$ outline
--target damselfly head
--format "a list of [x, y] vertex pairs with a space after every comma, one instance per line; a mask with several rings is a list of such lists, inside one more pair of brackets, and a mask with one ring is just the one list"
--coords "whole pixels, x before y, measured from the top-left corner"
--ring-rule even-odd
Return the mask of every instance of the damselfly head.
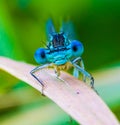
[[48, 42], [46, 46], [48, 47], [46, 48], [40, 48], [36, 50], [35, 55], [35, 59], [39, 64], [54, 63], [56, 65], [62, 65], [68, 62], [69, 61], [74, 59], [82, 55], [82, 54], [84, 50], [84, 48], [81, 42], [77, 40], [68, 38], [69, 34], [66, 28], [68, 27], [64, 24], [62, 27], [62, 31], [61, 29], [60, 32], [56, 32], [54, 27], [51, 21], [49, 22], [48, 23], [47, 27], [47, 31], [48, 35], [47, 33]]

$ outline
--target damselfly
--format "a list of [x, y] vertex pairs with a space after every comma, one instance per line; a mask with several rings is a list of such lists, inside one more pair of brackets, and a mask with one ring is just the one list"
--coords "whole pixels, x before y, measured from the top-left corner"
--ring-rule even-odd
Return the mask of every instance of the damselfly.
[[37, 63], [41, 64], [43, 64], [35, 68], [30, 72], [33, 77], [42, 85], [42, 89], [44, 87], [44, 83], [35, 75], [35, 72], [41, 69], [51, 66], [55, 69], [55, 72], [58, 78], [60, 75], [60, 70], [68, 69], [72, 66], [74, 67], [73, 76], [77, 77], [78, 79], [79, 75], [79, 73], [80, 71], [83, 75], [83, 81], [86, 81], [86, 78], [89, 78], [90, 80], [91, 88], [95, 89], [94, 88], [94, 79], [84, 68], [84, 64], [82, 59], [81, 56], [83, 53], [84, 49], [83, 45], [80, 41], [73, 39], [71, 33], [73, 32], [73, 28], [72, 23], [63, 23], [59, 33], [57, 33], [55, 29], [51, 20], [50, 19], [47, 23], [47, 32], [48, 42], [46, 46], [48, 47], [44, 48], [41, 48], [37, 49], [34, 56]]

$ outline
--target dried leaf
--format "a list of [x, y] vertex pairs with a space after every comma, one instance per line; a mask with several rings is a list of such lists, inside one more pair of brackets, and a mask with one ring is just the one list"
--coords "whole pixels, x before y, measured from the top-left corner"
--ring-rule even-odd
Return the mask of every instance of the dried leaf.
[[[40, 71], [36, 73], [41, 80], [44, 81], [45, 86], [44, 90], [44, 94], [49, 98], [52, 100], [65, 111], [82, 125], [119, 125], [119, 123], [113, 114], [110, 110], [97, 94], [86, 84], [70, 75], [64, 72], [61, 73], [61, 80], [57, 78], [56, 77], [53, 70], [49, 69], [43, 69], [45, 70], [40, 70]], [[36, 89], [41, 92], [41, 86], [30, 74], [30, 72], [35, 66], [21, 62], [18, 62], [7, 58], [1, 57], [0, 58], [0, 67], [1, 69], [6, 71], [14, 76], [19, 79], [27, 83], [32, 86]]]

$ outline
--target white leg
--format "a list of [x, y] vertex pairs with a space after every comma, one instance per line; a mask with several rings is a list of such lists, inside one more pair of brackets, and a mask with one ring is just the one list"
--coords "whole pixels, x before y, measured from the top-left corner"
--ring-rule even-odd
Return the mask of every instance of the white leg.
[[[84, 63], [81, 57], [80, 57], [76, 58], [76, 59], [72, 61], [72, 63], [76, 63], [78, 65], [83, 69], [86, 69], [84, 67]], [[79, 76], [79, 71], [75, 66], [74, 68], [73, 74], [77, 79]], [[86, 82], [86, 77], [83, 73], [83, 81]]]
[[38, 71], [51, 65], [52, 64], [46, 64], [44, 65], [35, 67], [30, 73], [42, 86], [42, 95], [43, 93], [44, 84], [42, 80], [38, 79], [38, 78], [34, 73]]
[[71, 62], [73, 65], [76, 71], [78, 72], [78, 71], [82, 73], [84, 77], [84, 81], [85, 81], [87, 76], [90, 80], [91, 87], [94, 88], [94, 79], [85, 69], [84, 71], [84, 66], [83, 61], [81, 65], [83, 66], [81, 68], [77, 63], [78, 60], [82, 61], [81, 60], [81, 58], [80, 57], [76, 59]]

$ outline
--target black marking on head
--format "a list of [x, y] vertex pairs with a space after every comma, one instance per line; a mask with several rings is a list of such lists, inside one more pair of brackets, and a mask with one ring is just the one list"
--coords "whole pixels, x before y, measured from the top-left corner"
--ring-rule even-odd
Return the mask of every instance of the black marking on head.
[[59, 34], [57, 34], [53, 35], [53, 41], [52, 39], [53, 47], [55, 47], [64, 46], [65, 40], [64, 35], [63, 37], [63, 33]]
[[50, 50], [45, 54], [50, 54], [56, 52], [65, 51], [71, 49], [69, 48], [64, 47], [62, 48], [55, 48], [54, 50]]

